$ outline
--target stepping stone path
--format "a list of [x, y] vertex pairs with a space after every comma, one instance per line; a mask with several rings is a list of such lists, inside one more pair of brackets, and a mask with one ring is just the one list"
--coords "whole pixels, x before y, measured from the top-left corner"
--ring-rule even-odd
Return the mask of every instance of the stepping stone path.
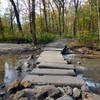
[[56, 75], [61, 76], [59, 75], [64, 76], [75, 76], [75, 74], [74, 70], [65, 70], [61, 69], [63, 70], [59, 69], [43, 69], [37, 68], [33, 70], [31, 74], [36, 75], [54, 75], [58, 76]]
[[70, 64], [67, 64], [67, 63], [64, 59], [61, 53], [61, 48], [50, 47], [46, 48], [48, 47], [44, 48], [44, 50], [40, 55], [40, 56], [37, 60], [38, 65], [37, 68], [33, 69], [33, 71], [22, 80], [26, 80], [31, 82], [35, 85], [49, 85], [47, 84], [52, 85], [50, 84], [57, 86], [68, 86], [81, 88], [80, 87], [85, 84], [85, 81], [83, 79], [79, 78], [78, 78], [75, 76], [76, 74], [74, 70], [75, 70], [75, 66]]

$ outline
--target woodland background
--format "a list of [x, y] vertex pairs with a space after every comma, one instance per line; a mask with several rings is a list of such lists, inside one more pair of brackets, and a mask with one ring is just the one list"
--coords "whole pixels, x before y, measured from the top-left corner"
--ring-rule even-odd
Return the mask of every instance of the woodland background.
[[[75, 39], [80, 43], [84, 44], [84, 45], [92, 47], [96, 45], [97, 47], [100, 43], [99, 41], [100, 39], [100, 1], [98, 0], [8, 0], [8, 6], [4, 14], [0, 14], [0, 42], [33, 42], [34, 44], [41, 43], [47, 43], [53, 40], [53, 39], [62, 38], [71, 38]], [[2, 2], [0, 2], [0, 12], [2, 12]]]

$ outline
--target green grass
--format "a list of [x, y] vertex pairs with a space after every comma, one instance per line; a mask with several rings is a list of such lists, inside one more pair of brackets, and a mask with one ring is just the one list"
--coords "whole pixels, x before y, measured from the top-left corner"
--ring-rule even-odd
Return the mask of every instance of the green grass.
[[37, 39], [38, 43], [45, 44], [50, 42], [55, 39], [56, 36], [53, 34], [49, 33], [45, 33], [41, 35], [38, 33], [37, 35]]

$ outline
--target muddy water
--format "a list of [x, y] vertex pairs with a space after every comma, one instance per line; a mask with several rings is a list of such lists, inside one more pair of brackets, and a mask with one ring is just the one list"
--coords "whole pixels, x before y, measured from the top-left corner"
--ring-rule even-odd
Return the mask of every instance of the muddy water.
[[[94, 56], [90, 56], [86, 55], [87, 56], [76, 54], [71, 54], [67, 55], [64, 55], [64, 58], [67, 59], [71, 59], [72, 61], [75, 65], [84, 66], [87, 69], [85, 70], [78, 70], [77, 73], [77, 77], [80, 77], [84, 79], [87, 83], [89, 87], [93, 90], [93, 92], [100, 94], [100, 57], [96, 56], [98, 57]], [[0, 56], [0, 83], [4, 82], [7, 87], [12, 81], [14, 81], [16, 79], [22, 78], [24, 77], [26, 73], [20, 73], [16, 72], [14, 68], [16, 65], [16, 64], [19, 60], [27, 58], [30, 54], [24, 54], [20, 55], [4, 55]], [[79, 65], [78, 62], [82, 63]], [[37, 55], [36, 53], [35, 55]]]
[[21, 73], [23, 72], [18, 73], [14, 68], [18, 62], [18, 61], [23, 59], [23, 62], [25, 58], [26, 60], [29, 56], [30, 55], [32, 54], [22, 54], [20, 55], [4, 55], [0, 56], [0, 84], [3, 83], [5, 83], [5, 86], [8, 87], [13, 81], [17, 79], [22, 78], [26, 75], [24, 74], [28, 74], [25, 72]]
[[84, 79], [88, 85], [92, 90], [94, 92], [100, 94], [100, 56], [94, 56], [84, 55], [74, 54], [70, 54], [68, 55], [64, 55], [65, 60], [66, 59], [69, 59], [76, 65], [82, 66], [86, 68], [86, 70], [78, 70], [77, 73], [77, 77], [80, 77]]

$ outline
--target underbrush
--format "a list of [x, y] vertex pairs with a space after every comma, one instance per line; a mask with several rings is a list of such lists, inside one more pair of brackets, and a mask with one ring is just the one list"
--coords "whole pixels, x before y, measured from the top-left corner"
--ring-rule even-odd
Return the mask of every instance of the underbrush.
[[[71, 41], [69, 44], [71, 47], [87, 47], [93, 49], [93, 48], [100, 49], [100, 45], [99, 36], [98, 32], [94, 32], [90, 33], [86, 31], [82, 32], [77, 32], [76, 37], [76, 39]], [[4, 42], [19, 43], [28, 43], [32, 42], [32, 34], [29, 32], [21, 32], [17, 31], [15, 32], [6, 32], [3, 34], [4, 33], [0, 33], [0, 42]], [[54, 39], [63, 38], [73, 38], [73, 34], [71, 33], [62, 33], [61, 35], [58, 33], [44, 33], [41, 35], [40, 33], [36, 33], [37, 40], [38, 44], [45, 44], [50, 42], [54, 40]]]
[[[86, 31], [82, 32], [76, 34], [76, 39], [71, 40], [68, 44], [67, 42], [67, 45], [74, 48], [82, 47], [86, 47], [92, 49], [100, 50], [100, 44], [99, 37], [99, 33], [97, 32], [92, 32], [90, 33]], [[70, 36], [73, 34], [68, 35]]]
[[45, 44], [50, 42], [56, 38], [57, 37], [53, 34], [49, 33], [45, 33], [41, 35], [38, 33], [37, 35], [37, 39], [38, 43]]
[[[1, 33], [0, 36], [0, 42], [4, 42], [13, 43], [28, 43], [32, 42], [32, 34], [28, 32], [27, 33], [19, 32], [12, 32], [8, 33], [10, 32], [6, 32], [2, 35]], [[42, 35], [39, 33], [36, 34], [37, 40], [37, 42], [40, 44], [45, 44], [50, 42], [56, 38], [60, 37], [59, 36], [59, 35], [51, 33], [43, 33]]]

